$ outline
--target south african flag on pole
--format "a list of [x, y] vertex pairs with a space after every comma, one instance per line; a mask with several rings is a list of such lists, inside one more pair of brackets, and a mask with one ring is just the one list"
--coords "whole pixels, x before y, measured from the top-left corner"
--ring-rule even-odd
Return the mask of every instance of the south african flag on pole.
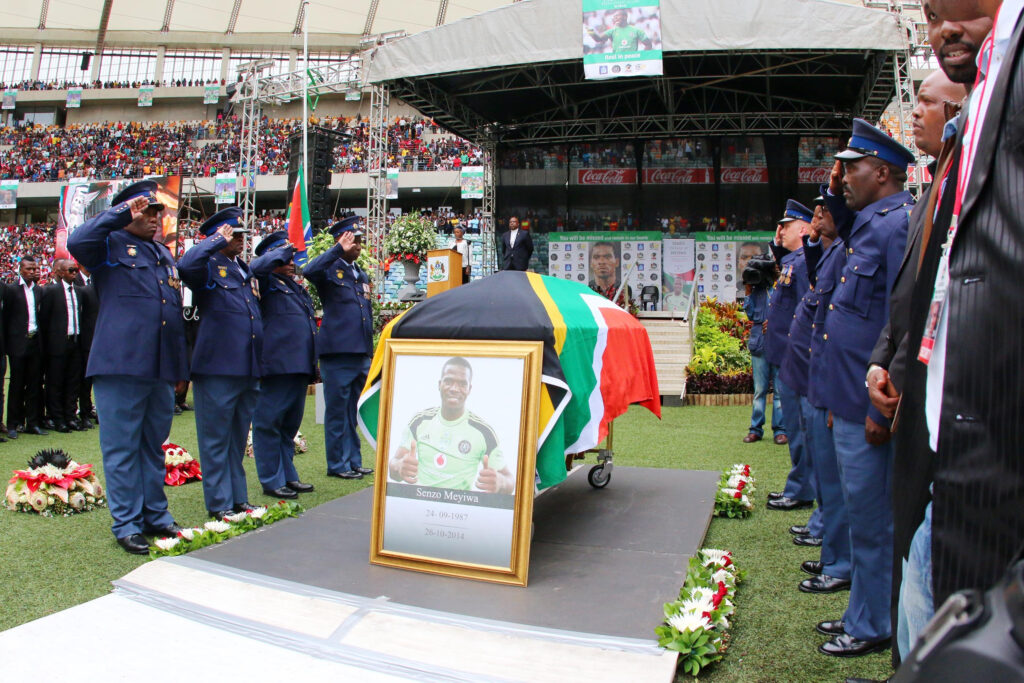
[[417, 339], [516, 340], [544, 342], [537, 470], [541, 489], [558, 483], [566, 478], [565, 455], [593, 448], [603, 440], [613, 419], [624, 413], [630, 404], [638, 403], [660, 417], [660, 401], [653, 355], [646, 331], [633, 316], [580, 283], [530, 273], [504, 271], [421, 302], [388, 325], [382, 333], [359, 404], [359, 422], [365, 436], [375, 448], [384, 347], [387, 338]]
[[312, 241], [311, 218], [304, 178], [303, 167], [300, 162], [296, 179], [288, 207], [286, 222], [287, 226], [288, 241], [295, 247], [296, 251], [294, 258], [295, 264], [300, 267], [306, 264], [307, 256], [307, 244]]

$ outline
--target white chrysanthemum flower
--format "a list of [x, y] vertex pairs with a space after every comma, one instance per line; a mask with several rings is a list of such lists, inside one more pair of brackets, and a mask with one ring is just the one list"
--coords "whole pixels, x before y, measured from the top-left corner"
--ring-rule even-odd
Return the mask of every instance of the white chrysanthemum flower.
[[252, 510], [248, 513], [252, 518], [261, 519], [267, 512], [267, 507], [261, 506]]
[[153, 542], [158, 548], [164, 551], [168, 551], [175, 547], [180, 541], [180, 539], [176, 537], [171, 537], [157, 539]]
[[204, 528], [188, 528], [182, 529], [179, 533], [180, 537], [188, 541], [193, 540], [196, 536], [200, 535], [204, 532]]
[[731, 552], [725, 550], [705, 548], [700, 550], [699, 552], [703, 560], [704, 567], [714, 564], [724, 565], [726, 557], [732, 562]]
[[215, 532], [220, 533], [224, 532], [230, 529], [230, 524], [222, 521], [215, 520], [204, 523], [204, 529]]
[[242, 521], [248, 516], [245, 511], [225, 516], [223, 519], [228, 522], [237, 523]]
[[691, 613], [702, 614], [706, 612], [710, 612], [714, 610], [714, 606], [713, 601], [709, 598], [706, 599], [702, 598], [691, 598], [680, 603], [679, 613]]
[[36, 470], [41, 473], [41, 474], [49, 478], [57, 479], [61, 479], [65, 476], [63, 469], [54, 466], [50, 464], [48, 464]]
[[750, 478], [741, 474], [732, 474], [727, 481], [727, 486], [738, 490], [740, 483], [745, 483], [745, 486], [744, 490], [751, 489], [753, 486]]
[[728, 586], [734, 585], [735, 580], [735, 576], [725, 568], [723, 568], [716, 571], [712, 576], [712, 580], [716, 585], [720, 582], [724, 583]]
[[708, 587], [702, 587], [704, 586], [691, 589], [689, 597], [684, 599], [684, 601], [694, 601], [711, 602], [714, 595], [715, 591]]
[[686, 613], [681, 613], [668, 618], [668, 623], [682, 633], [695, 631], [698, 629], [706, 629], [710, 627], [708, 619], [700, 614]]

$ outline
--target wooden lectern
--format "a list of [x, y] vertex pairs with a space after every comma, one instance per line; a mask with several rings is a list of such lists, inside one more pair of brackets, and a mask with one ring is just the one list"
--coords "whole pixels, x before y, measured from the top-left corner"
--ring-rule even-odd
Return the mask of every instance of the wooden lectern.
[[436, 249], [427, 252], [427, 298], [462, 285], [462, 256], [456, 249]]

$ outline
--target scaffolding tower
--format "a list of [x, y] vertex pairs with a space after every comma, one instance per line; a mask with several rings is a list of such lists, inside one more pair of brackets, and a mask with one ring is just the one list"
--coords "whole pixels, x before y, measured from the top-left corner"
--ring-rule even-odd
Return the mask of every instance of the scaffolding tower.
[[366, 229], [371, 257], [375, 260], [373, 277], [374, 291], [381, 293], [384, 279], [383, 262], [383, 240], [387, 224], [387, 170], [386, 166], [387, 152], [387, 128], [390, 97], [388, 88], [381, 84], [372, 84], [370, 91], [371, 100], [367, 166], [368, 179], [367, 186], [367, 214]]
[[483, 153], [483, 194], [481, 210], [481, 224], [480, 228], [482, 247], [482, 258], [481, 269], [484, 276], [490, 275], [498, 269], [495, 221], [496, 207], [495, 195], [496, 191], [496, 145], [494, 139], [490, 138], [480, 143]]

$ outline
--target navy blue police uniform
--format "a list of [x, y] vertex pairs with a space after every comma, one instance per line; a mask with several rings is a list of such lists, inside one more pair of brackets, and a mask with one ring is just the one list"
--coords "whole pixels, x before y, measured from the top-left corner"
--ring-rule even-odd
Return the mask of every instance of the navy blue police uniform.
[[[100, 440], [113, 533], [128, 550], [125, 539], [146, 532], [163, 532], [174, 527], [164, 491], [164, 459], [162, 445], [170, 433], [174, 402], [174, 383], [189, 378], [178, 275], [173, 256], [167, 246], [124, 230], [133, 222], [127, 202], [143, 196], [162, 210], [153, 180], [130, 184], [112, 198], [112, 207], [85, 222], [70, 234], [67, 247], [76, 260], [91, 273], [99, 308], [86, 373], [93, 381], [96, 410], [101, 422]], [[145, 553], [145, 547], [129, 551]]]
[[255, 249], [256, 258], [249, 265], [259, 284], [264, 339], [263, 345], [261, 389], [257, 403], [253, 425], [253, 452], [258, 475], [265, 493], [282, 498], [294, 498], [298, 492], [313, 491], [312, 485], [302, 483], [293, 463], [294, 439], [302, 422], [308, 385], [315, 379], [317, 325], [312, 301], [308, 292], [291, 277], [272, 271], [291, 262], [296, 249], [288, 242], [286, 232], [275, 232], [264, 238]]
[[207, 510], [214, 516], [247, 509], [248, 497], [243, 460], [258, 395], [262, 364], [263, 332], [258, 283], [242, 260], [230, 258], [219, 252], [228, 245], [228, 240], [216, 232], [224, 225], [233, 226], [236, 233], [241, 231], [242, 211], [236, 207], [230, 207], [213, 215], [199, 229], [207, 237], [186, 251], [177, 264], [183, 281], [191, 288], [201, 318], [192, 356], [192, 377], [198, 446], [203, 469], [203, 490]]
[[809, 358], [807, 402], [810, 408], [808, 412], [808, 436], [822, 525], [821, 571], [823, 575], [843, 580], [850, 580], [850, 528], [828, 416], [827, 397], [830, 393], [824, 379], [825, 370], [824, 339], [825, 321], [835, 287], [845, 263], [846, 250], [843, 241], [837, 237], [826, 249], [821, 242], [805, 241], [804, 251], [809, 271], [813, 271], [815, 304], [808, 349]]
[[[340, 243], [309, 262], [302, 273], [317, 289], [323, 308], [323, 318], [317, 344], [325, 401], [325, 440], [328, 475], [355, 479], [372, 472], [372, 468], [363, 468], [357, 429], [357, 402], [368, 375], [372, 352], [372, 327], [373, 321], [369, 278], [356, 264], [346, 261]], [[338, 222], [329, 227], [330, 234], [337, 238], [349, 230], [362, 235], [357, 226], [357, 217], [352, 217]]]
[[[781, 368], [790, 347], [790, 328], [795, 317], [797, 305], [810, 288], [802, 247], [792, 252], [773, 241], [770, 246], [778, 264], [780, 273], [770, 298], [767, 334], [767, 357], [770, 363]], [[792, 467], [782, 494], [783, 500], [770, 501], [769, 507], [775, 509], [790, 509], [794, 507], [811, 505], [815, 497], [809, 458], [806, 453], [806, 444], [801, 424], [800, 405], [798, 393], [779, 376], [775, 380], [775, 389], [781, 401], [783, 426], [787, 437]], [[785, 223], [797, 220], [808, 222], [813, 218], [813, 212], [795, 200], [788, 200], [784, 217], [778, 222]]]
[[[842, 198], [827, 194], [827, 186], [822, 190], [846, 249], [846, 259], [827, 311], [824, 334], [824, 373], [821, 380], [827, 388], [826, 404], [833, 417], [833, 437], [850, 526], [852, 588], [843, 626], [848, 637], [876, 644], [889, 639], [892, 553], [891, 473], [892, 459], [891, 442], [877, 447], [866, 442], [865, 423], [868, 417], [881, 426], [889, 423], [870, 403], [865, 385], [865, 372], [874, 344], [888, 317], [889, 294], [903, 258], [913, 197], [906, 190], [891, 194], [855, 212], [848, 210]], [[913, 154], [885, 133], [857, 118], [847, 150], [835, 156], [843, 162], [872, 156], [902, 169], [914, 161]], [[822, 651], [830, 651], [827, 642]]]

